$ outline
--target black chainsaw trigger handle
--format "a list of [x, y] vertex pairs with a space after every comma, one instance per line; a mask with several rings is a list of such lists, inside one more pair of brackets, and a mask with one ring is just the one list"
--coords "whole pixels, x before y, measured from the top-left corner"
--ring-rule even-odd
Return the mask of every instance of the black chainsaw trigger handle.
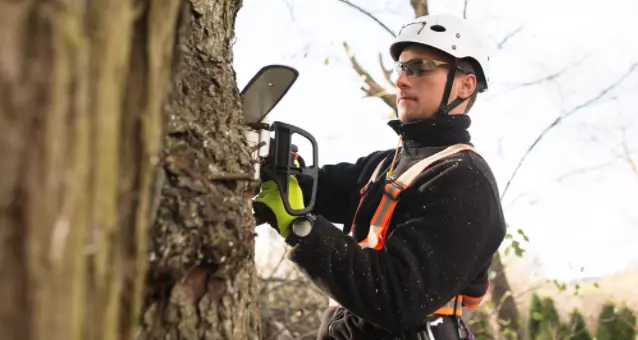
[[[314, 137], [306, 131], [296, 126], [277, 121], [270, 125], [270, 131], [274, 133], [274, 138], [271, 142], [271, 146], [268, 157], [274, 170], [274, 179], [278, 186], [286, 210], [290, 215], [297, 216], [301, 216], [311, 211], [314, 207], [318, 181], [318, 152], [317, 143]], [[312, 179], [310, 198], [306, 205], [303, 209], [293, 209], [290, 204], [289, 199], [289, 179], [291, 175], [307, 177]], [[300, 135], [309, 141], [312, 147], [312, 158], [311, 166], [303, 165], [299, 161], [299, 167], [294, 164], [295, 156], [299, 151], [296, 145], [292, 145], [292, 138], [294, 134]], [[306, 156], [305, 164], [308, 158]]]

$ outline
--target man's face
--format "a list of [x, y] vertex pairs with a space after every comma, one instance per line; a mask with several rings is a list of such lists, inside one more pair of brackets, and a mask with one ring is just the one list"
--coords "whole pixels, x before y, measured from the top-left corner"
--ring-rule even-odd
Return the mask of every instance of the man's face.
[[[440, 106], [444, 91], [449, 69], [448, 65], [441, 65], [412, 76], [406, 75], [406, 72], [401, 72], [395, 83], [398, 89], [397, 98], [397, 104], [398, 118], [403, 122], [407, 122], [432, 118]], [[423, 59], [447, 62], [448, 60], [442, 52], [417, 45], [410, 45], [405, 48], [400, 55], [399, 62], [404, 63], [414, 60]], [[459, 93], [458, 87], [462, 84], [464, 75], [457, 72], [453, 86], [450, 94], [448, 103], [454, 100]], [[459, 113], [463, 113], [466, 102], [464, 102], [449, 114]]]

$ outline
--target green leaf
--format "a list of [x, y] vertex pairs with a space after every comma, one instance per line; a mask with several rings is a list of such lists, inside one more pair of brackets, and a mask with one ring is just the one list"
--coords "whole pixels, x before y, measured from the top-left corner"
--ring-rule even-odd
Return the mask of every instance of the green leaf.
[[520, 242], [516, 241], [512, 241], [512, 246], [514, 249], [516, 256], [521, 257], [522, 257], [524, 253], [526, 250], [520, 246]]
[[519, 257], [523, 257], [524, 254], [526, 250], [521, 248], [517, 248], [516, 250], [515, 248], [515, 254]]
[[529, 242], [529, 238], [528, 237], [524, 232], [523, 230], [519, 228], [517, 231], [517, 233], [521, 235], [526, 242]]
[[544, 319], [543, 316], [544, 315], [540, 312], [534, 311], [531, 316], [534, 320], [541, 321]]
[[511, 320], [507, 320], [499, 319], [498, 322], [500, 324], [503, 326], [507, 326], [511, 324]]
[[329, 64], [329, 58], [327, 58], [324, 60], [324, 64], [327, 65]]

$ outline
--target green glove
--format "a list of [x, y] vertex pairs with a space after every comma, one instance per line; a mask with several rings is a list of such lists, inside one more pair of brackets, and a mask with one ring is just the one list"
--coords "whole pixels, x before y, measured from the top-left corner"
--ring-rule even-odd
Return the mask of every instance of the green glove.
[[[255, 201], [256, 205], [255, 208], [256, 214], [264, 214], [263, 209], [258, 209], [258, 204], [261, 203], [266, 206], [275, 217], [276, 221], [265, 216], [261, 219], [268, 221], [271, 226], [277, 230], [279, 234], [285, 238], [288, 234], [290, 230], [290, 224], [296, 217], [287, 213], [277, 184], [272, 180], [267, 180], [262, 185], [262, 189]], [[294, 209], [304, 209], [304, 204], [303, 193], [295, 176], [290, 176], [289, 186], [288, 190], [290, 207]]]

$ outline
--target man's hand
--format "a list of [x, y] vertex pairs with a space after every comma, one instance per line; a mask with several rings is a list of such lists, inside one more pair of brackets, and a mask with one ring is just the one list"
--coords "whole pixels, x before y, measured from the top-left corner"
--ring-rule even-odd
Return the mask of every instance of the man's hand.
[[[296, 217], [291, 215], [286, 212], [278, 186], [274, 180], [268, 180], [262, 184], [262, 189], [258, 196], [253, 203], [256, 217], [269, 223], [284, 239], [288, 234], [290, 230], [290, 224]], [[295, 176], [290, 176], [289, 186], [288, 184], [289, 203], [292, 209], [303, 209], [304, 205], [303, 194], [301, 189]]]

